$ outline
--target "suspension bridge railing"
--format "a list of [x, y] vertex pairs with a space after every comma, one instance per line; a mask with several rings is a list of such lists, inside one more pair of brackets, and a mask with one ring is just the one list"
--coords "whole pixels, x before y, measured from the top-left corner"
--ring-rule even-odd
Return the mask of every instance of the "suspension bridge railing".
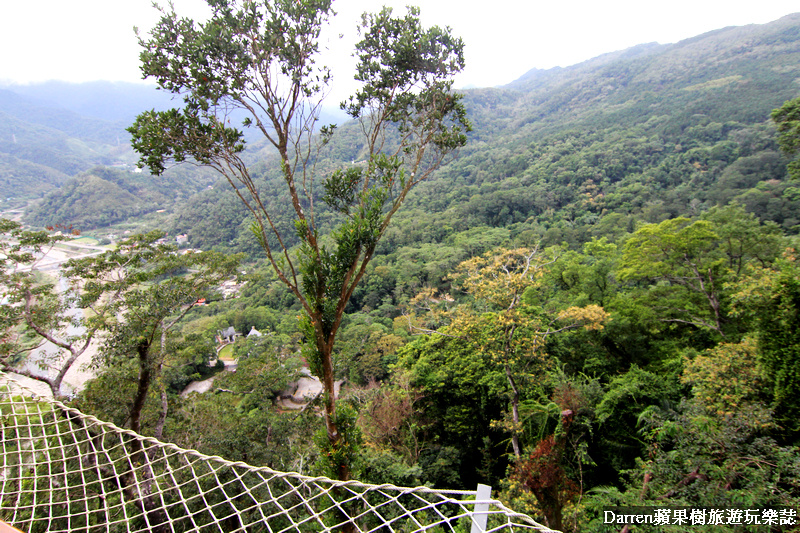
[[551, 531], [527, 516], [513, 512], [489, 497], [488, 486], [479, 486], [478, 491], [452, 491], [347, 482], [275, 471], [200, 453], [133, 433], [47, 398], [39, 397], [0, 371], [0, 520], [26, 532], [217, 532], [262, 531], [270, 533], [340, 532], [345, 533], [406, 533], [425, 531], [448, 533], [485, 533], [530, 530]]

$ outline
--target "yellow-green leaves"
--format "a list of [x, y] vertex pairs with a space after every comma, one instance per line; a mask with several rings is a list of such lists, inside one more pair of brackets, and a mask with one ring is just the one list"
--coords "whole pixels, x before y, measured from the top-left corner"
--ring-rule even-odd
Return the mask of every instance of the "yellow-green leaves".
[[760, 427], [766, 427], [770, 421], [770, 416], [765, 411], [763, 397], [766, 384], [758, 364], [756, 342], [750, 337], [739, 343], [722, 343], [685, 362], [685, 366], [681, 381], [692, 386], [694, 399], [716, 417], [728, 417], [741, 416], [747, 421]]
[[573, 324], [590, 331], [598, 331], [604, 329], [604, 323], [610, 320], [609, 313], [599, 306], [594, 304], [591, 304], [584, 307], [577, 307], [573, 306], [558, 313], [557, 318], [561, 323], [567, 324]]
[[564, 309], [553, 309], [535, 296], [542, 282], [544, 273], [558, 258], [559, 251], [555, 249], [543, 250], [536, 248], [499, 249], [460, 263], [452, 277], [467, 294], [466, 302], [456, 306], [448, 295], [437, 295], [433, 289], [424, 289], [411, 302], [412, 311], [407, 317], [409, 327], [416, 332], [433, 333], [454, 339], [472, 349], [485, 366], [504, 378], [508, 388], [501, 394], [509, 396], [509, 419], [494, 425], [507, 429], [511, 434], [511, 443], [514, 455], [520, 457], [522, 452], [520, 407], [523, 383], [544, 374], [549, 365], [545, 350], [549, 336], [580, 327], [590, 330], [600, 330], [610, 317], [599, 305], [574, 306]]
[[775, 259], [782, 240], [775, 224], [761, 224], [757, 218], [735, 203], [727, 206], [712, 209], [697, 220], [680, 217], [642, 226], [625, 243], [621, 262], [617, 272], [620, 279], [630, 283], [649, 284], [641, 293], [653, 302], [652, 308], [658, 311], [662, 321], [689, 325], [710, 330], [723, 337], [736, 331], [730, 312], [730, 288], [744, 273], [748, 265], [769, 264]]
[[555, 250], [540, 250], [536, 248], [520, 248], [512, 250], [497, 250], [461, 263], [453, 277], [460, 281], [462, 287], [467, 293], [496, 307], [510, 309], [516, 307], [526, 289], [537, 284], [541, 277], [545, 267], [556, 260], [557, 254]]
[[695, 221], [682, 217], [678, 217], [658, 224], [648, 224], [637, 230], [625, 244], [621, 266], [618, 272], [622, 280], [646, 278], [667, 278], [684, 279], [687, 274], [691, 277], [702, 275], [702, 271], [718, 258], [708, 256], [709, 252], [714, 249], [718, 237], [711, 223], [703, 220]]

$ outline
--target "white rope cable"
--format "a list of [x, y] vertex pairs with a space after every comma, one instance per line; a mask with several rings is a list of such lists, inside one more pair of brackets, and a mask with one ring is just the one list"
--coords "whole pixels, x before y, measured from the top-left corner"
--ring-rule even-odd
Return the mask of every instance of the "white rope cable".
[[0, 520], [28, 532], [140, 532], [157, 533], [263, 531], [270, 533], [319, 533], [346, 531], [357, 533], [407, 533], [435, 529], [447, 533], [469, 530], [476, 504], [490, 504], [487, 533], [521, 530], [552, 531], [527, 516], [511, 511], [497, 500], [477, 500], [475, 491], [437, 490], [426, 487], [406, 488], [388, 484], [370, 485], [353, 480], [345, 482], [258, 467], [186, 449], [123, 429], [29, 390], [0, 371]]

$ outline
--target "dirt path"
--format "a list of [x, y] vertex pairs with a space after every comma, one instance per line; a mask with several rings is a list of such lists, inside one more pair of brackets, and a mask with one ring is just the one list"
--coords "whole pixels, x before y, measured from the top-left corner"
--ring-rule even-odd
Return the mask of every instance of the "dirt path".
[[[194, 393], [202, 394], [208, 392], [212, 389], [214, 381], [218, 374], [205, 380], [192, 382], [181, 392], [180, 396], [184, 398], [188, 397], [189, 394]], [[223, 360], [226, 371], [235, 372], [238, 365], [235, 361]]]
[[[292, 383], [289, 388], [281, 393], [280, 398], [277, 403], [282, 407], [289, 410], [299, 410], [306, 406], [306, 404], [322, 392], [323, 387], [319, 379], [311, 375], [308, 368], [302, 368], [303, 376], [298, 379], [296, 383]], [[181, 392], [181, 396], [185, 398], [192, 393], [202, 394], [211, 391], [213, 387], [215, 376], [205, 380], [192, 382]], [[226, 370], [235, 371], [237, 366], [235, 362], [225, 361]], [[342, 383], [340, 380], [335, 383], [335, 393], [337, 397]]]

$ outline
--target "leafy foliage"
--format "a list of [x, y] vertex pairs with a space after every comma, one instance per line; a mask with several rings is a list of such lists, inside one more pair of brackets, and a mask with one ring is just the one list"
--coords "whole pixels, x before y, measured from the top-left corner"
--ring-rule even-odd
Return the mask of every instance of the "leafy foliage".
[[798, 294], [798, 270], [795, 248], [787, 248], [782, 258], [771, 268], [754, 269], [750, 275], [743, 280], [735, 297], [740, 312], [749, 314], [754, 317], [759, 358], [767, 387], [771, 394], [776, 417], [791, 442], [797, 442], [798, 430], [796, 415], [800, 406], [797, 401], [800, 384], [798, 362]]
[[[786, 102], [780, 108], [773, 110], [771, 115], [772, 119], [777, 125], [779, 134], [778, 140], [781, 150], [794, 159], [800, 149], [800, 99], [797, 98]], [[789, 163], [788, 167], [790, 175], [796, 179], [800, 176], [800, 163], [795, 159]]]

